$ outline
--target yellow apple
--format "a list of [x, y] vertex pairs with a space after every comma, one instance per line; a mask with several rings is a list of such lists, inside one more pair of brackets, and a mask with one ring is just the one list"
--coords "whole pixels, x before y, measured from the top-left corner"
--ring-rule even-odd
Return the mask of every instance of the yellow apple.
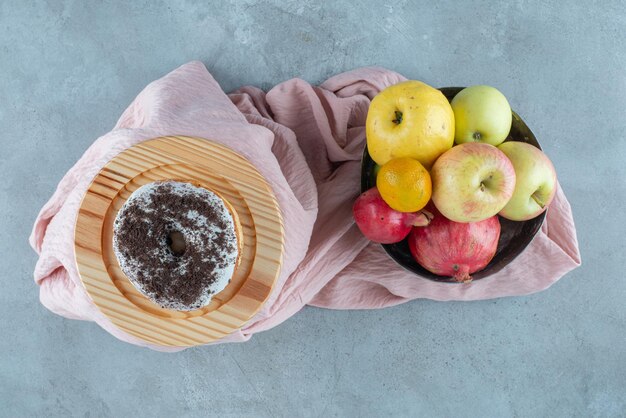
[[494, 87], [482, 85], [478, 85], [465, 88], [456, 95], [451, 102], [455, 120], [455, 143], [460, 144], [470, 142], [482, 142], [496, 146], [502, 143], [507, 137], [510, 131], [512, 122], [512, 112], [506, 97]]
[[416, 159], [429, 169], [439, 155], [451, 148], [454, 142], [454, 115], [451, 107], [445, 96], [438, 90], [419, 81], [409, 80], [389, 87], [378, 94], [371, 102], [366, 121], [366, 132], [368, 151], [373, 160], [379, 165], [383, 165], [391, 159], [405, 157]]

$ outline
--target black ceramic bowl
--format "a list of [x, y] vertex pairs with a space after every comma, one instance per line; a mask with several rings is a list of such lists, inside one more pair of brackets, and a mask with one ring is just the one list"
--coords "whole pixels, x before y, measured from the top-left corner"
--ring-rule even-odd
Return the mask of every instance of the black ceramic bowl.
[[[545, 217], [546, 211], [539, 216], [528, 221], [518, 222], [512, 221], [499, 217], [501, 228], [501, 234], [496, 254], [490, 263], [481, 271], [472, 274], [473, 280], [478, 280], [498, 272], [502, 269], [520, 254], [521, 254], [540, 229]], [[413, 259], [409, 249], [407, 239], [395, 244], [380, 244], [391, 258], [401, 266], [419, 276], [435, 281], [442, 282], [457, 283], [453, 278], [435, 275], [422, 267]], [[536, 147], [541, 148], [534, 135], [521, 118], [513, 111], [512, 127], [506, 141], [517, 141], [529, 143]], [[371, 158], [366, 147], [363, 154], [361, 172], [361, 191], [363, 192], [375, 186], [376, 182], [374, 170], [376, 164]], [[455, 95], [462, 90], [462, 87], [448, 87], [439, 89], [451, 101]]]

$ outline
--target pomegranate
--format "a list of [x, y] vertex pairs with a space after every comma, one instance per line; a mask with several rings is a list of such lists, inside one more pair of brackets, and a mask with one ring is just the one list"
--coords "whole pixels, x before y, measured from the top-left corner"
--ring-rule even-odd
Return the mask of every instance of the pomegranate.
[[432, 206], [428, 209], [433, 212], [433, 219], [427, 227], [413, 229], [409, 237], [409, 246], [414, 259], [423, 267], [434, 274], [451, 277], [461, 282], [468, 282], [472, 280], [470, 275], [485, 268], [495, 255], [500, 234], [500, 223], [496, 215], [481, 221], [468, 223], [460, 223], [449, 220]]
[[368, 190], [358, 197], [353, 206], [353, 215], [357, 225], [364, 235], [370, 240], [378, 243], [387, 244], [396, 243], [403, 240], [410, 233], [412, 226], [423, 226], [428, 224], [432, 215], [426, 211], [411, 213], [400, 212], [393, 209], [384, 201], [376, 187]]

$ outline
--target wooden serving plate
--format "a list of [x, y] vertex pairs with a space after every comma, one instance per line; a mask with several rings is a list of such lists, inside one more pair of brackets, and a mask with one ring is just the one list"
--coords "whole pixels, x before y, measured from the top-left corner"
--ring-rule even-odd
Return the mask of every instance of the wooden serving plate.
[[[281, 213], [271, 189], [259, 172], [244, 158], [227, 147], [205, 139], [179, 136], [152, 139], [132, 147], [119, 154], [104, 167], [92, 182], [80, 206], [75, 231], [75, 251], [78, 270], [85, 288], [95, 304], [116, 326], [134, 336], [153, 344], [184, 347], [205, 344], [219, 339], [240, 328], [257, 313], [269, 295], [280, 271], [283, 252], [283, 229]], [[228, 286], [214, 297], [209, 305], [196, 311], [179, 311], [164, 309], [153, 303], [134, 287], [120, 268], [112, 246], [113, 222], [121, 206], [136, 189], [150, 182], [169, 179], [189, 182], [213, 191], [223, 198], [235, 219], [240, 247], [239, 263]]]

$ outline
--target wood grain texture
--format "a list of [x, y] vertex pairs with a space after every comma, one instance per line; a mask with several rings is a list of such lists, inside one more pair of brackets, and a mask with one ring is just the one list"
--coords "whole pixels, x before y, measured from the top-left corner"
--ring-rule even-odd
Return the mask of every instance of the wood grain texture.
[[[77, 267], [86, 290], [98, 308], [117, 326], [130, 334], [151, 343], [172, 346], [193, 346], [215, 341], [242, 327], [261, 307], [269, 295], [280, 272], [283, 250], [283, 226], [279, 207], [269, 186], [260, 174], [246, 159], [224, 146], [205, 139], [180, 136], [158, 138], [143, 142], [121, 153], [108, 163], [94, 179], [82, 201], [76, 223], [75, 248]], [[211, 303], [204, 308], [188, 312], [164, 309], [153, 303], [136, 289], [122, 271], [113, 251], [113, 222], [119, 210], [131, 194], [141, 186], [159, 180], [171, 180], [186, 181], [213, 191], [223, 198], [234, 217], [240, 245], [239, 263], [229, 285], [221, 292], [213, 297]]]

